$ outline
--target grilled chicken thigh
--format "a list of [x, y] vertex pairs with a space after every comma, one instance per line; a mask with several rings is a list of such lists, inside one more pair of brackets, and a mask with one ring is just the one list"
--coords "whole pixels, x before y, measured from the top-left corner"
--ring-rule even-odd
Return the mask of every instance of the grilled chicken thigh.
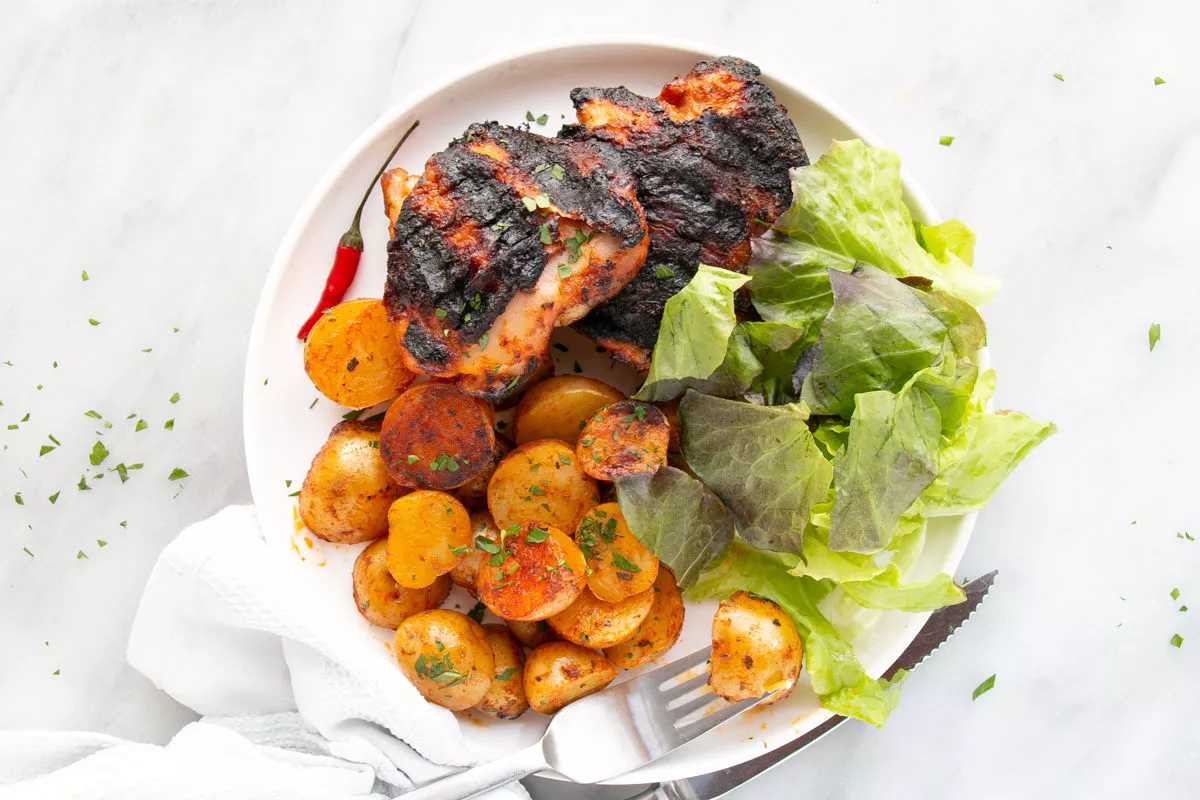
[[788, 169], [809, 163], [797, 131], [769, 87], [759, 81], [759, 68], [743, 60], [726, 57], [698, 63], [690, 73], [667, 84], [656, 99], [636, 95], [625, 88], [578, 88], [571, 93], [579, 124], [565, 127], [559, 136], [574, 142], [602, 142], [620, 148], [631, 163], [650, 233], [650, 248], [640, 273], [614, 298], [594, 309], [576, 326], [625, 362], [646, 368], [656, 339], [665, 301], [690, 281], [700, 263], [741, 271], [750, 259], [750, 235], [762, 233], [793, 201]]
[[552, 328], [573, 323], [626, 285], [642, 265], [648, 245], [646, 222], [621, 151], [603, 143], [552, 139], [495, 123], [474, 124], [445, 150], [431, 157], [417, 181], [399, 171], [390, 172], [383, 183], [389, 216], [398, 207], [388, 248], [388, 276], [384, 299], [412, 370], [432, 376], [456, 379], [463, 392], [493, 400], [504, 397], [537, 371], [546, 354]]

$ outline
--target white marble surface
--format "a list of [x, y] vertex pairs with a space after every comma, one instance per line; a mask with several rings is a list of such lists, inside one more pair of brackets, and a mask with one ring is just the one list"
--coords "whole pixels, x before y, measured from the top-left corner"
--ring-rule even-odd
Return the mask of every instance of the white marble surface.
[[[1200, 339], [1194, 186], [1200, 171], [1200, 8], [1191, 3], [1004, 3], [985, 11], [963, 3], [606, 2], [601, 6], [378, 2], [24, 2], [0, 9], [0, 362], [0, 474], [0, 726], [98, 730], [140, 740], [164, 742], [190, 715], [125, 665], [124, 644], [141, 586], [159, 549], [186, 523], [249, 497], [242, 457], [240, 399], [244, 345], [262, 278], [278, 241], [312, 185], [341, 150], [377, 115], [448, 68], [569, 33], [655, 33], [699, 39], [805, 80], [840, 102], [902, 156], [942, 214], [962, 216], [980, 233], [977, 266], [1003, 279], [1003, 292], [988, 310], [1000, 403], [1057, 421], [1062, 431], [1023, 466], [982, 516], [962, 574], [999, 568], [1003, 576], [981, 614], [907, 682], [901, 706], [883, 731], [848, 724], [736, 797], [1190, 796], [1200, 775], [1197, 673], [1200, 649], [1200, 543], [1176, 539], [1177, 531], [1200, 531], [1195, 488], [1200, 466], [1194, 359]], [[75, 488], [99, 429], [90, 408], [112, 420], [106, 462], [145, 463], [124, 486], [112, 473], [84, 493]], [[971, 689], [995, 671], [996, 689], [972, 704]], [[190, 472], [180, 493], [166, 477], [176, 465]], [[1147, 327], [1160, 321], [1163, 341], [1149, 354]], [[50, 433], [63, 445], [39, 458]], [[137, 433], [131, 411], [150, 424]]]

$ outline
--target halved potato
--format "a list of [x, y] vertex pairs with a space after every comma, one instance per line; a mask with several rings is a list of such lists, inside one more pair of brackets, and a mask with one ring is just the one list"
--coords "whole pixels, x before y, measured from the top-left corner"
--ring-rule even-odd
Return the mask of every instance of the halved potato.
[[803, 651], [800, 638], [791, 620], [781, 608], [771, 601], [738, 590], [720, 603], [713, 620], [711, 669], [708, 683], [714, 693], [732, 702], [758, 697], [776, 689], [783, 689], [770, 702], [777, 702], [790, 694], [799, 675]]
[[649, 590], [614, 603], [607, 602], [597, 598], [589, 589], [585, 589], [580, 596], [571, 606], [547, 619], [548, 624], [562, 639], [585, 646], [600, 649], [614, 646], [630, 638], [648, 615], [653, 604], [654, 592]]
[[552, 714], [569, 703], [605, 688], [617, 675], [617, 669], [596, 651], [568, 642], [550, 642], [534, 649], [526, 659], [525, 674], [525, 693], [530, 706], [539, 713]]
[[581, 429], [588, 418], [602, 407], [624, 400], [625, 396], [614, 388], [600, 381], [582, 376], [564, 375], [546, 379], [529, 389], [518, 404], [514, 419], [513, 438], [518, 445], [540, 439], [557, 439], [572, 445], [578, 440]]
[[440, 577], [427, 587], [419, 589], [410, 589], [399, 585], [388, 571], [386, 550], [387, 538], [380, 538], [363, 549], [355, 561], [352, 578], [355, 603], [361, 615], [373, 624], [395, 630], [404, 619], [418, 612], [438, 607], [446, 599], [451, 587], [451, 580], [445, 576]]
[[471, 531], [471, 542], [470, 549], [450, 571], [448, 576], [453, 583], [466, 589], [471, 596], [477, 597], [476, 581], [478, 573], [491, 554], [479, 547], [480, 541], [496, 543], [500, 540], [500, 533], [489, 513], [485, 509], [470, 513]]
[[402, 621], [396, 631], [393, 647], [398, 664], [407, 678], [428, 701], [452, 710], [465, 710], [481, 701], [492, 684], [495, 660], [494, 653], [481, 626], [464, 615], [447, 609], [433, 609], [415, 614]]
[[531, 442], [519, 447], [503, 459], [495, 471], [488, 486], [488, 507], [498, 527], [503, 530], [512, 525], [533, 521], [568, 531], [574, 531], [585, 512], [599, 502], [596, 482], [580, 469], [579, 462], [571, 448], [561, 441], [548, 439]]
[[492, 409], [486, 402], [466, 395], [449, 383], [427, 382], [412, 387], [391, 404], [383, 421], [380, 442], [382, 458], [394, 480], [401, 485], [424, 489], [446, 490], [463, 485], [488, 467], [496, 450]]
[[618, 668], [629, 669], [650, 661], [666, 653], [677, 641], [682, 630], [684, 619], [684, 603], [672, 572], [666, 567], [659, 569], [652, 592], [653, 603], [646, 617], [630, 637], [618, 644], [604, 650], [604, 655]]
[[642, 471], [653, 471], [666, 463], [670, 434], [666, 418], [658, 408], [652, 405], [635, 401], [623, 401], [606, 407], [593, 414], [584, 425], [576, 449], [583, 469], [593, 478], [610, 481], [621, 475]]
[[532, 649], [557, 638], [545, 620], [526, 622], [514, 620], [504, 620], [505, 624], [514, 637], [524, 646]]
[[387, 561], [389, 571], [400, 585], [410, 588], [422, 588], [433, 584], [438, 577], [447, 573], [469, 552], [471, 545], [471, 523], [468, 513], [459, 501], [444, 492], [418, 490], [402, 497], [393, 503], [388, 513]]
[[299, 514], [306, 527], [319, 538], [338, 543], [356, 543], [379, 538], [387, 532], [387, 514], [392, 502], [407, 491], [392, 480], [380, 455], [378, 425], [356, 422], [342, 422], [335, 426], [324, 444], [315, 456], [303, 483], [298, 498]]
[[496, 719], [516, 719], [528, 708], [524, 687], [524, 654], [520, 645], [503, 625], [489, 624], [483, 626], [486, 637], [493, 650], [494, 660], [494, 673], [491, 685], [481, 701], [473, 707], [477, 710]]
[[373, 298], [363, 298], [342, 303], [325, 312], [309, 332], [304, 344], [304, 369], [320, 393], [335, 403], [354, 408], [365, 408], [390, 399], [400, 394], [417, 377], [404, 366], [402, 347], [387, 316], [382, 300]]
[[479, 570], [476, 583], [479, 599], [495, 614], [505, 620], [534, 621], [545, 619], [567, 607], [579, 597], [586, 580], [586, 565], [582, 554], [570, 538], [557, 529], [531, 522], [502, 529], [500, 546]]
[[486, 508], [487, 487], [496, 468], [504, 457], [515, 447], [506, 437], [495, 434], [495, 445], [492, 458], [483, 469], [467, 482], [453, 489], [452, 494], [457, 498], [470, 510]]
[[653, 585], [659, 569], [659, 561], [650, 550], [638, 541], [629, 529], [617, 503], [603, 503], [589, 511], [581, 521], [576, 531], [575, 539], [588, 562], [588, 587], [601, 601], [616, 602], [647, 590]]

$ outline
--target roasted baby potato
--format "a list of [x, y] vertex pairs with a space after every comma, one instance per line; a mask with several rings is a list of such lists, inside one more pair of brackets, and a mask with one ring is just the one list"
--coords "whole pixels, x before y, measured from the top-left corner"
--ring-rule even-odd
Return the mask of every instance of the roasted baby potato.
[[574, 531], [586, 511], [600, 502], [596, 483], [583, 472], [573, 450], [561, 441], [548, 439], [535, 441], [520, 446], [502, 460], [489, 482], [487, 504], [498, 527], [503, 530], [513, 525], [533, 521], [567, 531]]
[[383, 419], [380, 441], [381, 455], [392, 477], [398, 484], [417, 488], [446, 490], [463, 485], [487, 468], [493, 457], [495, 448], [492, 409], [486, 402], [466, 395], [449, 383], [429, 382], [413, 386], [392, 403]]
[[381, 458], [378, 446], [380, 435], [379, 426], [356, 422], [341, 422], [333, 428], [327, 440], [313, 459], [298, 496], [299, 515], [306, 527], [315, 535], [328, 541], [340, 543], [357, 543], [378, 538], [386, 534], [388, 510], [393, 502], [407, 491], [392, 480]]
[[415, 375], [404, 366], [401, 346], [388, 319], [382, 300], [369, 298], [353, 300], [337, 305], [321, 316], [306, 338], [304, 348], [304, 368], [317, 389], [327, 398], [340, 405], [356, 408], [365, 408], [396, 397], [414, 380]]
[[659, 567], [659, 562], [652, 552], [637, 540], [628, 528], [618, 504], [614, 502], [601, 504], [589, 511], [580, 522], [574, 538], [588, 562], [588, 588], [602, 601], [617, 602], [627, 597], [644, 592], [653, 586]]
[[449, 578], [454, 584], [464, 587], [472, 597], [477, 597], [476, 579], [479, 571], [492, 553], [479, 548], [480, 536], [485, 542], [498, 543], [501, 534], [486, 509], [470, 513], [471, 533], [471, 543], [468, 551], [449, 572]]
[[525, 622], [513, 620], [504, 620], [505, 624], [514, 637], [524, 646], [533, 649], [557, 638], [544, 620]]
[[642, 471], [653, 471], [666, 462], [670, 433], [666, 418], [656, 406], [635, 401], [623, 401], [605, 407], [591, 416], [584, 425], [576, 448], [582, 467], [587, 474], [600, 480], [610, 481], [621, 475]]
[[720, 603], [713, 620], [711, 669], [708, 683], [714, 693], [732, 702], [758, 697], [782, 687], [782, 691], [769, 702], [776, 702], [789, 695], [799, 675], [803, 651], [800, 638], [791, 620], [781, 608], [770, 600], [754, 596], [744, 591], [738, 591]]
[[516, 719], [528, 708], [524, 687], [524, 653], [520, 645], [503, 625], [489, 624], [483, 626], [487, 641], [491, 645], [494, 657], [494, 673], [491, 685], [481, 701], [473, 707], [477, 710], [495, 719]]
[[514, 418], [513, 436], [517, 445], [540, 439], [556, 439], [574, 445], [586, 420], [602, 407], [625, 400], [625, 396], [614, 388], [600, 381], [580, 376], [564, 376], [551, 377], [535, 385], [526, 392], [518, 405]]
[[402, 497], [393, 503], [388, 512], [387, 562], [389, 571], [401, 586], [417, 589], [432, 585], [438, 577], [447, 573], [471, 550], [471, 525], [469, 514], [459, 501], [444, 492], [418, 490]]
[[653, 600], [649, 613], [630, 637], [618, 644], [604, 650], [604, 655], [618, 668], [629, 669], [650, 661], [666, 653], [679, 638], [684, 622], [684, 603], [674, 577], [670, 570], [664, 567], [659, 570], [652, 590]]
[[678, 413], [679, 399], [658, 403], [657, 406], [667, 420], [669, 432], [668, 454], [675, 455], [681, 453], [680, 440], [680, 423]]
[[586, 565], [582, 554], [570, 538], [555, 528], [530, 522], [501, 530], [501, 545], [479, 570], [476, 583], [479, 599], [495, 614], [505, 620], [534, 621], [545, 619], [565, 609], [581, 595], [586, 579]]
[[418, 612], [438, 607], [446, 599], [452, 583], [449, 577], [442, 576], [423, 589], [411, 589], [400, 586], [391, 575], [387, 565], [386, 538], [380, 538], [361, 551], [355, 562], [353, 570], [353, 591], [356, 606], [363, 617], [373, 624], [394, 630], [406, 618]]
[[496, 468], [502, 459], [513, 449], [513, 445], [504, 437], [496, 434], [494, 451], [491, 459], [483, 469], [467, 482], [453, 489], [451, 493], [463, 503], [468, 509], [473, 510], [486, 507], [487, 487]]
[[434, 609], [417, 613], [401, 622], [396, 631], [393, 649], [402, 672], [428, 701], [452, 710], [463, 710], [479, 703], [487, 693], [493, 681], [495, 657], [482, 626], [462, 614], [447, 609]]
[[585, 646], [600, 649], [614, 646], [631, 637], [648, 615], [653, 604], [654, 592], [649, 590], [613, 603], [598, 599], [589, 589], [585, 589], [577, 600], [564, 610], [546, 620], [555, 633], [564, 640]]
[[525, 693], [530, 706], [539, 713], [551, 714], [576, 700], [605, 688], [617, 675], [617, 669], [596, 651], [568, 642], [550, 642], [534, 649], [526, 660], [524, 679]]
[[553, 365], [552, 360], [547, 353], [546, 357], [541, 358], [533, 373], [515, 390], [495, 402], [496, 408], [500, 410], [510, 409], [518, 405], [525, 395], [544, 380], [553, 374]]

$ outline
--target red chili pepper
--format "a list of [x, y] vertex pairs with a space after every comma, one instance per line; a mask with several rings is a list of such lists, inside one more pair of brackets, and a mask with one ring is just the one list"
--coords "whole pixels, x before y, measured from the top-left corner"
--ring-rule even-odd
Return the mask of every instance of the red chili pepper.
[[364, 246], [360, 230], [361, 215], [366, 202], [375, 186], [400, 148], [418, 126], [420, 121], [414, 121], [390, 153], [370, 184], [357, 209], [349, 229], [340, 237], [333, 264], [316, 308], [300, 329], [296, 338], [303, 341], [324, 312], [342, 301], [356, 275]]

